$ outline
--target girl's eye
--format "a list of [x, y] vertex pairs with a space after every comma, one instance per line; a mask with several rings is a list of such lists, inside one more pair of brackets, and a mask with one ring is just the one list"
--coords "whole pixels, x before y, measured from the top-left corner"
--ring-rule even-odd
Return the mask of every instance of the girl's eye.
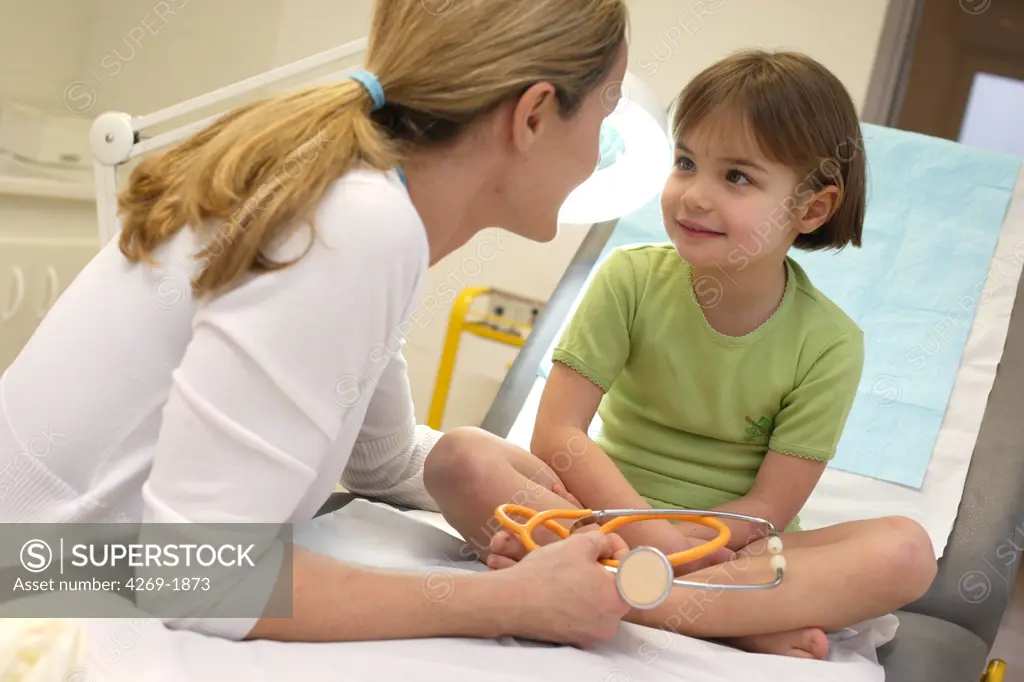
[[694, 165], [691, 159], [688, 157], [683, 156], [678, 158], [676, 162], [677, 167], [681, 170], [693, 170]]
[[736, 170], [731, 170], [727, 172], [727, 178], [729, 182], [740, 184], [745, 183], [749, 184], [750, 182], [749, 178], [741, 172]]

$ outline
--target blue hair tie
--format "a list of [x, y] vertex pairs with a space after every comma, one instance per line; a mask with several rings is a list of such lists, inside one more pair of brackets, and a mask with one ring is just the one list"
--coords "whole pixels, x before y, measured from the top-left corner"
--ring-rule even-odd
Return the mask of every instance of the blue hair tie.
[[372, 98], [374, 105], [373, 109], [377, 110], [383, 107], [386, 101], [383, 89], [377, 77], [371, 72], [364, 70], [360, 70], [350, 75], [350, 78], [360, 83], [366, 90]]

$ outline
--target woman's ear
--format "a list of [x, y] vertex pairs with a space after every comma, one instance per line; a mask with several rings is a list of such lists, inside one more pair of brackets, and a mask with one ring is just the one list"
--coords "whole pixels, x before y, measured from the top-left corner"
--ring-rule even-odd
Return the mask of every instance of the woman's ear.
[[802, 234], [810, 234], [827, 222], [834, 214], [839, 202], [839, 191], [837, 187], [831, 185], [824, 188], [804, 201], [796, 217], [796, 229]]
[[512, 115], [512, 142], [518, 150], [524, 152], [531, 147], [539, 135], [543, 132], [545, 120], [552, 112], [557, 113], [557, 100], [555, 88], [552, 84], [545, 82], [540, 82], [531, 86], [516, 100]]

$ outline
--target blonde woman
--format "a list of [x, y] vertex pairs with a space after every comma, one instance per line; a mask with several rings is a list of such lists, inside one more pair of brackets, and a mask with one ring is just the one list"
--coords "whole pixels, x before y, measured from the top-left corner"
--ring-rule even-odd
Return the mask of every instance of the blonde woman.
[[[0, 520], [11, 522], [300, 522], [310, 519], [341, 481], [348, 490], [423, 508], [437, 508], [422, 483], [423, 460], [441, 434], [416, 425], [401, 344], [421, 295], [427, 269], [486, 227], [498, 226], [537, 242], [553, 239], [560, 204], [597, 166], [599, 127], [614, 105], [625, 69], [627, 13], [623, 0], [461, 0], [439, 15], [419, 0], [377, 0], [364, 72], [334, 84], [317, 86], [239, 108], [183, 144], [138, 166], [120, 200], [123, 232], [83, 269], [0, 380], [0, 469], [4, 470]], [[421, 590], [421, 577], [373, 571], [295, 548], [292, 618], [171, 620], [170, 624], [226, 637], [313, 641], [512, 635], [584, 646], [611, 636], [628, 609], [596, 560], [622, 550], [621, 541], [588, 534], [544, 550], [511, 571], [456, 575], [449, 600], [432, 600]], [[281, 556], [252, 557], [276, 572]]]

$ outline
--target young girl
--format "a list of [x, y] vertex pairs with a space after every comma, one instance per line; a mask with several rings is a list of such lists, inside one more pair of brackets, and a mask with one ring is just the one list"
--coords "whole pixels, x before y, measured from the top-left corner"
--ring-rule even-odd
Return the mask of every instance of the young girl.
[[[662, 215], [670, 244], [619, 247], [602, 263], [553, 355], [554, 365], [541, 400], [529, 453], [475, 429], [456, 429], [442, 438], [427, 458], [424, 482], [449, 522], [497, 568], [513, 565], [524, 551], [492, 518], [496, 505], [512, 501], [540, 509], [565, 507], [568, 502], [595, 509], [665, 507], [732, 511], [770, 520], [782, 533], [788, 570], [780, 588], [755, 592], [699, 592], [677, 589], [659, 609], [631, 613], [632, 621], [693, 636], [726, 639], [746, 650], [824, 659], [829, 648], [825, 633], [888, 613], [924, 595], [936, 574], [936, 559], [927, 533], [909, 518], [878, 518], [801, 532], [798, 515], [835, 451], [860, 382], [864, 339], [857, 325], [815, 287], [787, 251], [859, 246], [865, 207], [865, 160], [856, 111], [841, 83], [821, 65], [801, 54], [756, 52], [735, 54], [703, 71], [682, 91], [672, 122], [677, 161], [662, 193]], [[773, 577], [760, 526], [729, 522], [733, 536], [726, 550], [681, 568], [695, 579], [739, 583], [763, 582]], [[668, 554], [704, 542], [716, 533], [702, 526], [656, 521], [627, 526], [618, 532], [630, 546], [655, 545]], [[603, 425], [593, 439], [587, 433], [596, 413]]]

